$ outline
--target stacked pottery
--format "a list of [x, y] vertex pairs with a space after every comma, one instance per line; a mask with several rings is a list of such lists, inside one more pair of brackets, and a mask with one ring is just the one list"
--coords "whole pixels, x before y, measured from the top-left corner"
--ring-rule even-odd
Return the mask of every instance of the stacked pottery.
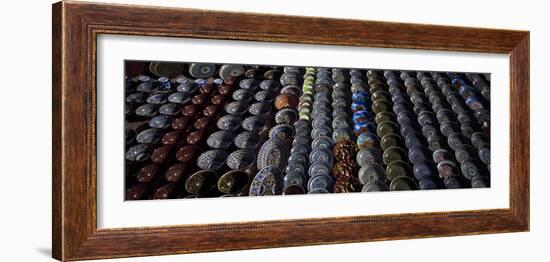
[[[466, 104], [473, 114], [477, 122], [469, 125], [474, 126], [478, 126], [479, 128], [466, 134], [472, 140], [472, 134], [480, 128], [483, 135], [478, 134], [476, 137], [487, 142], [482, 142], [483, 146], [478, 143], [471, 143], [475, 146], [478, 145], [477, 149], [479, 158], [487, 167], [490, 171], [490, 149], [488, 136], [490, 135], [490, 113], [489, 109], [490, 87], [484, 77], [479, 74], [467, 74], [468, 80], [461, 75], [454, 75], [454, 79], [457, 78], [461, 79], [463, 84], [460, 87], [459, 92], [464, 99]], [[475, 89], [469, 88], [470, 86], [468, 81], [472, 81], [473, 86], [475, 86]], [[468, 120], [472, 120], [470, 117]], [[480, 142], [479, 139], [476, 141]]]
[[[217, 127], [222, 130], [211, 135], [211, 142], [207, 141], [208, 146], [215, 147], [221, 141], [227, 139], [227, 143], [222, 142], [229, 153], [227, 157], [226, 165], [227, 167], [216, 183], [218, 191], [227, 196], [238, 196], [247, 193], [248, 188], [251, 181], [251, 177], [255, 170], [256, 154], [262, 139], [260, 131], [264, 129], [265, 119], [269, 118], [273, 110], [272, 99], [273, 95], [279, 88], [278, 82], [267, 80], [260, 81], [254, 78], [245, 78], [238, 83], [240, 88], [234, 91], [232, 95], [233, 101], [226, 106], [226, 114], [219, 119], [217, 123]], [[268, 93], [262, 96], [256, 96], [256, 94], [263, 91]]]
[[149, 199], [278, 195], [416, 190], [465, 188], [490, 186], [490, 76], [486, 74], [468, 73], [346, 69], [287, 66], [232, 65], [228, 64], [144, 62], [128, 67], [125, 85], [125, 162], [126, 200]]
[[[468, 97], [475, 93], [475, 89], [467, 84], [465, 78], [454, 78], [459, 80], [455, 80], [454, 85], [448, 76], [437, 72], [433, 77], [446, 99], [446, 103], [441, 103], [448, 107], [442, 108], [437, 112], [437, 117], [441, 125], [440, 127], [442, 132], [447, 138], [448, 145], [453, 152], [456, 160], [459, 164], [460, 171], [471, 187], [489, 187], [490, 183], [488, 167], [480, 159], [479, 148], [486, 152], [488, 151], [488, 137], [479, 129], [483, 130], [483, 126], [479, 126], [480, 122], [476, 122], [473, 111], [465, 104], [464, 96]], [[480, 154], [488, 161], [488, 155]], [[457, 179], [453, 178], [445, 179], [449, 182]], [[455, 88], [460, 85], [459, 91]], [[475, 144], [478, 148], [474, 147]]]
[[419, 184], [419, 188], [423, 190], [430, 189], [437, 189], [443, 187], [443, 184], [436, 168], [437, 162], [433, 162], [433, 151], [442, 149], [444, 145], [444, 141], [440, 135], [436, 117], [430, 105], [429, 100], [424, 91], [430, 90], [429, 82], [422, 82], [417, 78], [429, 78], [428, 74], [424, 72], [405, 72], [400, 74], [407, 92], [402, 95], [411, 102], [408, 104], [412, 106], [412, 111], [410, 111], [402, 118], [404, 122], [411, 126], [414, 133], [409, 134], [405, 140], [408, 150], [409, 161], [413, 164], [413, 173]]
[[[211, 109], [219, 107], [225, 96], [232, 90], [230, 78], [227, 84], [222, 85], [223, 81], [219, 79], [198, 79], [194, 80], [181, 76], [170, 80], [168, 77], [162, 76], [155, 80], [149, 77], [137, 76], [139, 83], [134, 92], [127, 94], [127, 101], [131, 103], [141, 103], [134, 112], [126, 115], [126, 120], [142, 119], [146, 121], [126, 123], [127, 130], [137, 131], [137, 135], [131, 140], [132, 136], [127, 134], [126, 139], [137, 144], [129, 148], [126, 154], [127, 161], [142, 162], [134, 177], [140, 184], [128, 189], [127, 199], [176, 197], [176, 186], [184, 172], [191, 164], [199, 148], [197, 144], [201, 142], [207, 127], [212, 119]], [[156, 68], [171, 75], [169, 68], [159, 64]], [[146, 122], [148, 128], [144, 127], [140, 122]]]
[[409, 103], [405, 93], [405, 87], [402, 82], [400, 77], [401, 73], [394, 71], [384, 71], [382, 75], [378, 74], [380, 78], [385, 79], [385, 86], [381, 83], [380, 95], [376, 94], [383, 101], [387, 101], [387, 103], [382, 102], [381, 108], [391, 107], [391, 109], [377, 113], [376, 119], [378, 126], [377, 130], [381, 136], [380, 144], [383, 151], [383, 161], [386, 166], [386, 176], [389, 182], [389, 189], [393, 191], [406, 190], [414, 190], [419, 187], [413, 176], [413, 171], [407, 155], [407, 146], [409, 146], [411, 141], [418, 142], [417, 140], [406, 139], [412, 134], [417, 134], [412, 127], [416, 119], [411, 113]]
[[[278, 195], [282, 194], [284, 183], [283, 172], [285, 169], [290, 151], [290, 146], [295, 133], [293, 123], [298, 119], [297, 109], [301, 90], [296, 86], [300, 84], [301, 78], [299, 70], [287, 68], [283, 75], [276, 69], [269, 70], [264, 73], [264, 77], [269, 78], [262, 83], [266, 87], [271, 86], [269, 89], [275, 85], [283, 87], [280, 92], [275, 98], [274, 103], [274, 107], [278, 110], [275, 115], [275, 126], [271, 127], [268, 134], [268, 138], [262, 145], [258, 153], [257, 162], [257, 169], [259, 170], [253, 179], [249, 191], [249, 195], [253, 196], [270, 195]], [[280, 75], [280, 82], [275, 79]]]
[[[311, 115], [314, 90], [315, 72], [314, 68], [306, 68], [303, 77], [303, 81], [300, 99], [299, 100], [298, 110], [299, 120], [294, 122], [295, 134], [293, 138], [289, 159], [285, 170], [283, 194], [287, 195], [292, 194], [303, 194], [307, 192], [307, 180], [308, 176], [307, 171], [309, 167], [309, 161], [308, 156], [310, 152], [310, 147], [311, 139], [309, 135], [311, 131]], [[295, 75], [301, 72], [297, 68], [289, 67], [285, 69], [285, 74], [291, 74]]]
[[[430, 73], [424, 72], [418, 72], [416, 75], [416, 80], [409, 80], [409, 89], [411, 101], [416, 104], [422, 104], [422, 111], [418, 112], [417, 119], [422, 128], [422, 133], [427, 142], [428, 148], [431, 152], [431, 160], [435, 163], [439, 177], [442, 181], [438, 181], [438, 185], [442, 182], [445, 188], [458, 188], [462, 186], [462, 179], [456, 163], [450, 153], [445, 137], [442, 132], [436, 111], [446, 107], [443, 97]], [[417, 86], [419, 81], [422, 86]], [[426, 187], [425, 183], [420, 187]]]
[[484, 76], [483, 74], [473, 73], [466, 73], [467, 78], [471, 81], [473, 85], [479, 92], [487, 101], [490, 101], [490, 85], [489, 80], [490, 76]]
[[208, 133], [215, 121], [225, 102], [232, 92], [236, 83], [231, 79], [226, 79], [221, 85], [219, 80], [215, 85], [206, 85], [199, 87], [200, 94], [211, 94], [210, 100], [205, 96], [192, 98], [192, 103], [198, 107], [187, 107], [182, 110], [182, 114], [189, 117], [192, 124], [192, 128], [184, 128], [185, 132], [182, 136], [175, 156], [181, 163], [189, 163], [190, 160], [195, 160], [196, 166], [204, 171], [200, 174], [187, 172], [193, 168], [188, 168], [184, 174], [180, 174], [173, 172], [168, 172], [165, 176], [176, 181], [181, 181], [180, 177], [185, 177], [182, 187], [186, 193], [183, 195], [192, 194], [203, 194], [210, 193], [215, 187], [215, 182], [218, 176], [215, 172], [225, 161], [227, 157], [226, 153], [223, 149], [211, 150], [199, 154], [203, 147], [203, 143], [209, 138]]
[[307, 186], [308, 194], [323, 193], [329, 193], [332, 191], [334, 180], [331, 174], [334, 159], [332, 150], [334, 143], [332, 140], [332, 118], [331, 93], [334, 82], [331, 77], [331, 71], [327, 68], [318, 68], [315, 81], [313, 102], [311, 114], [312, 118], [312, 128], [310, 133], [312, 141], [311, 144], [311, 151], [309, 155], [309, 161], [310, 165], [308, 171], [309, 177]]
[[360, 167], [358, 174], [359, 181], [362, 185], [362, 192], [387, 191], [385, 172], [382, 166], [382, 162], [381, 153], [379, 145], [379, 138], [376, 133], [377, 127], [374, 120], [375, 116], [373, 110], [373, 104], [371, 98], [371, 91], [369, 87], [369, 81], [360, 70], [352, 69], [350, 71], [352, 90], [353, 91], [351, 108], [353, 115], [352, 119], [354, 124], [354, 132], [356, 136], [356, 143], [358, 150], [356, 157], [357, 163]]
[[332, 78], [335, 83], [332, 88], [332, 106], [333, 110], [332, 115], [332, 124], [333, 130], [332, 138], [335, 144], [333, 150], [334, 160], [334, 164], [332, 172], [335, 182], [333, 188], [333, 192], [338, 193], [344, 193], [360, 191], [361, 186], [357, 177], [357, 166], [355, 162], [356, 149], [356, 145], [354, 141], [353, 127], [351, 123], [351, 110], [350, 106], [352, 98], [350, 87], [348, 83], [349, 75], [347, 71], [340, 69], [332, 69]]

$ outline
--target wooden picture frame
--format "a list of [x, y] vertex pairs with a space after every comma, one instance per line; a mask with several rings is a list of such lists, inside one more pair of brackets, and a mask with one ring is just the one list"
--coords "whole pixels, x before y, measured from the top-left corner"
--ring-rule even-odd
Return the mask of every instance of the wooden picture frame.
[[[491, 29], [304, 17], [141, 6], [105, 4], [66, 1], [53, 4], [53, 94], [53, 135], [52, 139], [53, 167], [53, 257], [60, 260], [77, 260], [247, 249], [431, 237], [529, 231], [529, 32]], [[98, 34], [111, 34], [200, 38], [356, 46], [509, 54], [510, 60], [510, 208], [471, 211], [439, 212], [291, 220], [245, 223], [234, 223], [115, 229], [98, 229], [96, 222], [96, 43]]]

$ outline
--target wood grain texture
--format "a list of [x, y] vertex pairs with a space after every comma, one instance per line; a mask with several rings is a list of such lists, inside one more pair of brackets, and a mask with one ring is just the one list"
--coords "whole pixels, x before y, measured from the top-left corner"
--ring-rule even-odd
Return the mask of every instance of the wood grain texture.
[[58, 98], [62, 97], [61, 92], [62, 84], [62, 49], [63, 37], [61, 28], [63, 27], [62, 22], [61, 5], [54, 5], [52, 9], [52, 40], [53, 38], [52, 48], [52, 127], [54, 131], [52, 134], [52, 157], [52, 173], [54, 174], [52, 178], [52, 232], [52, 253], [53, 257], [61, 257], [62, 252], [63, 234], [63, 229], [62, 225], [63, 221], [62, 206], [63, 201], [62, 180], [61, 156], [62, 152], [61, 148], [62, 134], [61, 102]]
[[[52, 137], [53, 157], [53, 257], [60, 260], [73, 260], [260, 248], [307, 245], [490, 233], [527, 231], [529, 227], [529, 32], [518, 31], [350, 20], [225, 12], [185, 9], [72, 2], [60, 2], [53, 5], [53, 100]], [[432, 50], [502, 53], [510, 55], [511, 114], [510, 183], [510, 208], [487, 210], [310, 219], [258, 222], [140, 228], [96, 229], [96, 43], [98, 34], [117, 34], [257, 41]]]
[[511, 139], [510, 146], [510, 180], [511, 192], [510, 205], [527, 229], [529, 226], [529, 217], [530, 205], [529, 194], [530, 190], [529, 183], [530, 183], [529, 172], [530, 118], [529, 99], [530, 93], [529, 87], [530, 83], [530, 60], [529, 53], [530, 42], [529, 33], [527, 32], [510, 53], [510, 102], [511, 106], [510, 111], [511, 120], [510, 135]]

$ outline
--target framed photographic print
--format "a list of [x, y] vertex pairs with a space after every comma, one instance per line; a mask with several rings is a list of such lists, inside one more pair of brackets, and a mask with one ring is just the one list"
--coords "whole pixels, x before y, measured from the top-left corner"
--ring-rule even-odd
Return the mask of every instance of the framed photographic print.
[[529, 32], [491, 29], [272, 15], [64, 1], [53, 4], [53, 257], [60, 260], [76, 260], [399, 239], [525, 231], [529, 230]]

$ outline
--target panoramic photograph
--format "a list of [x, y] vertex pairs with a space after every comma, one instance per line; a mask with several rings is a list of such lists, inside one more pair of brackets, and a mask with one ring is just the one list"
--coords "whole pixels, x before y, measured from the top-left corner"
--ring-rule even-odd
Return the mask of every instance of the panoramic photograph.
[[415, 71], [410, 70], [301, 66], [223, 64], [184, 62], [130, 61], [125, 61], [125, 115], [124, 119], [125, 153], [125, 200], [134, 200], [227, 197], [394, 191], [490, 188], [490, 73]]

